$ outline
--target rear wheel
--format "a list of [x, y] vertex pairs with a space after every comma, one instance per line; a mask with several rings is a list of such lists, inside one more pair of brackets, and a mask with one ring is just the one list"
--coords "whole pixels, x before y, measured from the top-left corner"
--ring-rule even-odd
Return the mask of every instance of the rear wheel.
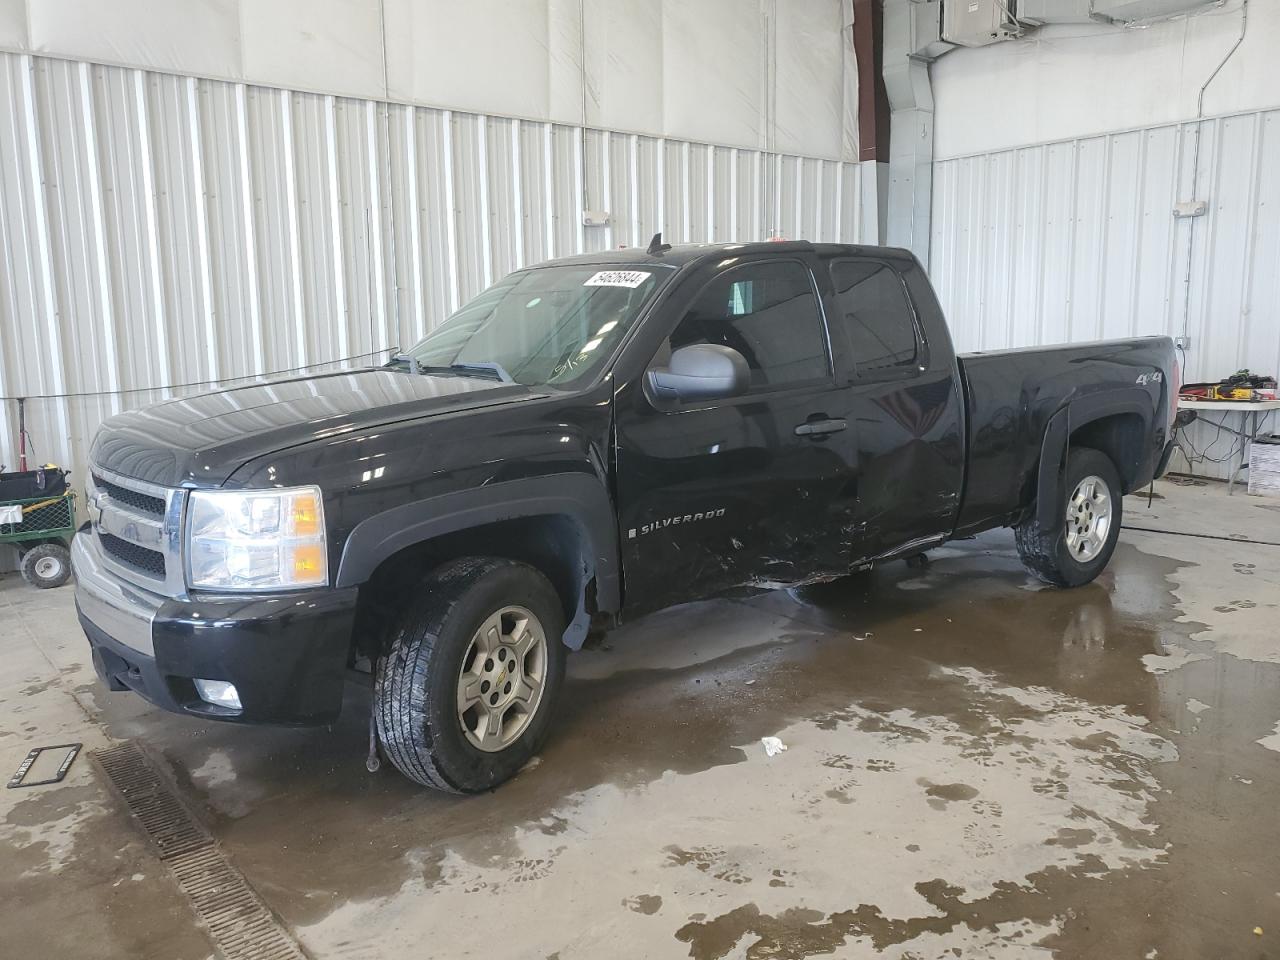
[[66, 547], [58, 543], [43, 543], [28, 550], [22, 554], [20, 567], [23, 578], [32, 585], [42, 589], [57, 587], [66, 583], [71, 574], [71, 557]]
[[470, 793], [491, 789], [511, 777], [531, 758], [547, 736], [565, 665], [564, 616], [558, 595], [542, 573], [524, 564], [489, 558], [469, 558], [449, 563], [432, 574], [394, 631], [389, 650], [379, 661], [375, 684], [375, 723], [387, 757], [405, 776], [421, 784], [443, 790]]
[[1024, 565], [1041, 579], [1057, 586], [1072, 587], [1091, 582], [1107, 566], [1117, 542], [1122, 518], [1122, 489], [1120, 477], [1112, 461], [1100, 451], [1082, 447], [1070, 451], [1063, 477], [1062, 491], [1063, 501], [1052, 528], [1048, 530], [1039, 524], [1037, 508], [1015, 530], [1016, 543]]

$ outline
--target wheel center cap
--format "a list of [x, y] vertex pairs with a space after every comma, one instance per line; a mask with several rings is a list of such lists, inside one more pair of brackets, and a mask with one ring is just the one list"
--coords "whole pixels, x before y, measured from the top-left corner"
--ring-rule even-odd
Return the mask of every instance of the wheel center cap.
[[514, 694], [518, 672], [515, 656], [495, 661], [494, 666], [488, 673], [491, 694], [497, 698], [491, 701], [491, 706], [497, 706], [511, 699]]

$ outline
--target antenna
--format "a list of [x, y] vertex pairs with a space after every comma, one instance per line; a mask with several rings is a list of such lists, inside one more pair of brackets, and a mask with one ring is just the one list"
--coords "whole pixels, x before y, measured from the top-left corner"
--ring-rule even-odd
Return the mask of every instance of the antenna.
[[657, 232], [652, 238], [646, 252], [650, 255], [659, 256], [671, 249], [671, 245], [662, 242], [662, 232]]

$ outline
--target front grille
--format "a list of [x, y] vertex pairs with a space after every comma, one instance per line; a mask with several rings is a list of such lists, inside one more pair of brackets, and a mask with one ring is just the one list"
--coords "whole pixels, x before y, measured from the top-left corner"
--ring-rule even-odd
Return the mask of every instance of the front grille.
[[118, 561], [148, 575], [163, 580], [166, 575], [165, 556], [161, 553], [138, 545], [110, 534], [99, 531], [98, 535], [103, 549]]
[[94, 485], [114, 500], [140, 511], [160, 517], [164, 517], [166, 505], [164, 499], [129, 489], [104, 479], [94, 474], [93, 479]]
[[90, 511], [98, 548], [116, 575], [142, 589], [173, 597], [182, 595], [185, 589], [180, 543], [180, 532], [185, 501], [185, 491], [116, 475], [91, 465], [90, 474], [94, 489]]

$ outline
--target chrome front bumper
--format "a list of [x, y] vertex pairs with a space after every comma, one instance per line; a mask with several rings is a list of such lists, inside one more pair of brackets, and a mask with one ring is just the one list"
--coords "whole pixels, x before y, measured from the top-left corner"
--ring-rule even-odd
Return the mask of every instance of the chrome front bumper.
[[153, 622], [166, 598], [143, 590], [118, 578], [105, 569], [101, 549], [95, 537], [87, 533], [77, 533], [72, 542], [72, 563], [75, 576], [75, 600], [81, 614], [104, 633], [123, 645], [149, 657], [154, 657]]

